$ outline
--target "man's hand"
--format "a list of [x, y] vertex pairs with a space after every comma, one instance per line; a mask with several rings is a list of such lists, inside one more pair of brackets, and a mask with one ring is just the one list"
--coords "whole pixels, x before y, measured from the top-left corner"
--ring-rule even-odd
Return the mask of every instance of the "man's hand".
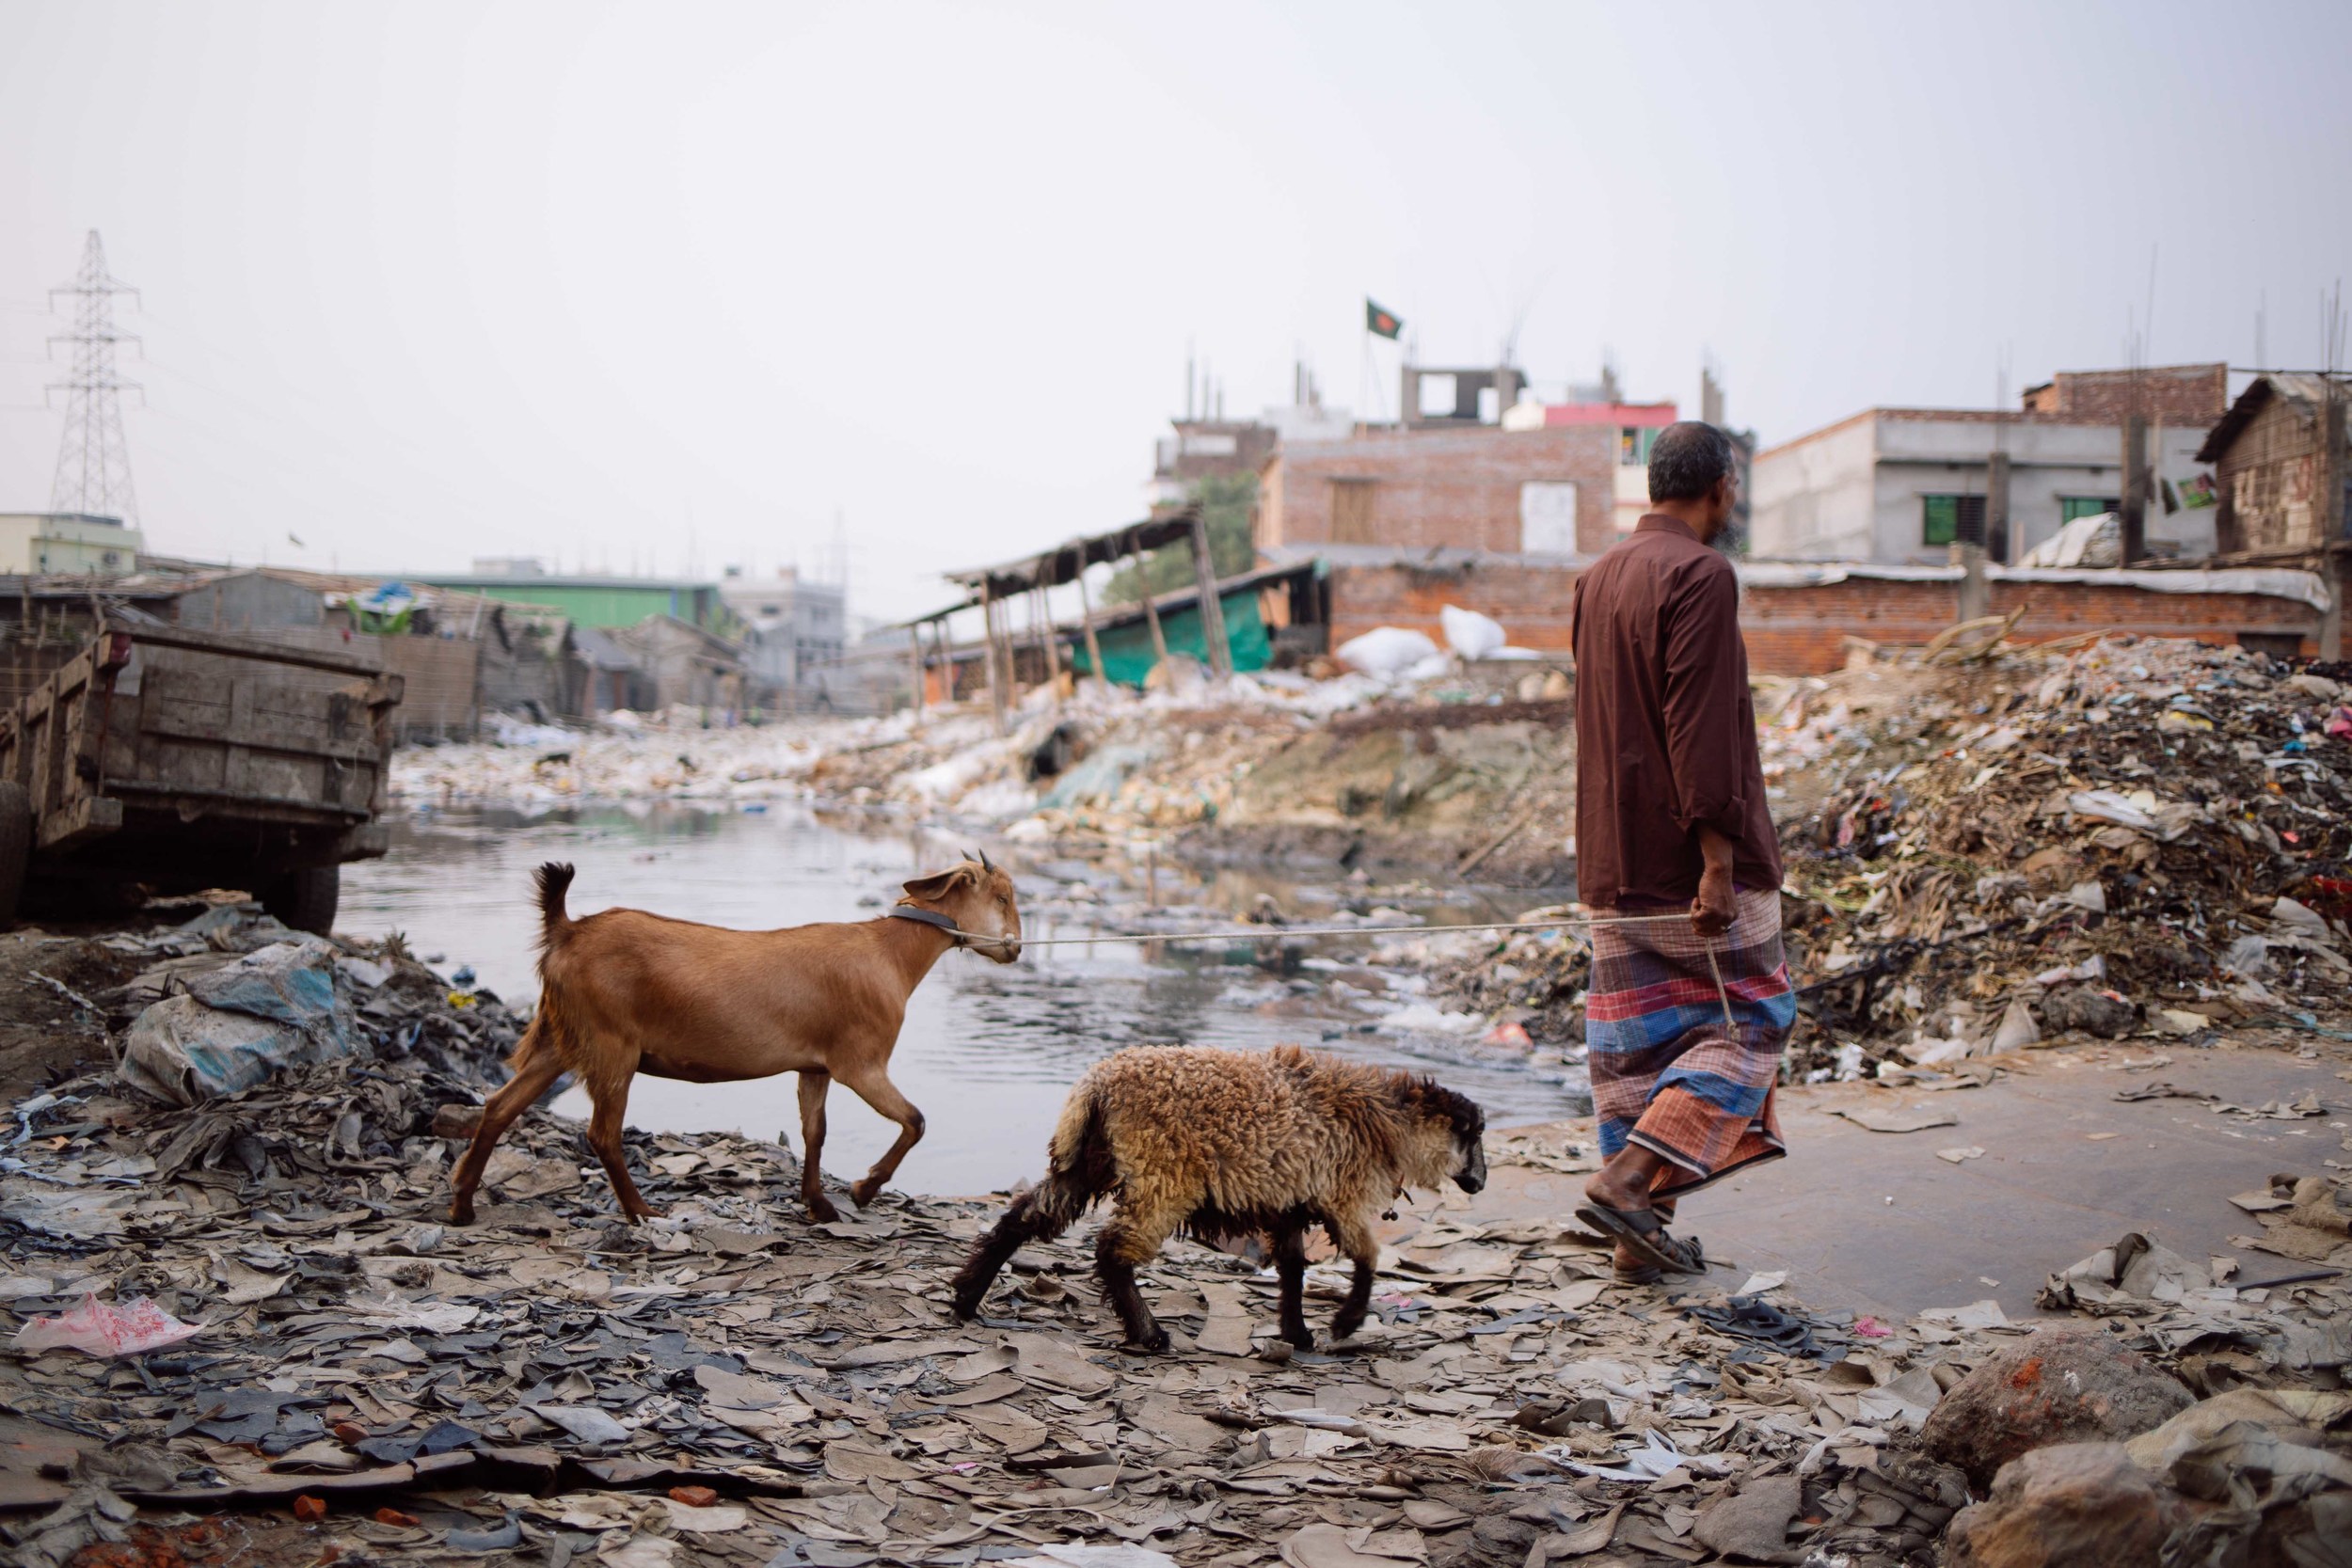
[[1700, 834], [1704, 866], [1691, 912], [1694, 929], [1704, 939], [1713, 939], [1728, 929], [1737, 914], [1733, 875], [1734, 848], [1728, 838], [1712, 829], [1701, 828]]

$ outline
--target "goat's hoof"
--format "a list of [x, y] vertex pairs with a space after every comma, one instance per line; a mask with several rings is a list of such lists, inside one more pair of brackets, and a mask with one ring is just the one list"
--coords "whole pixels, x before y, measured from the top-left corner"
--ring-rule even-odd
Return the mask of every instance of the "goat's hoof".
[[1148, 1335], [1140, 1338], [1130, 1336], [1122, 1348], [1129, 1353], [1140, 1354], [1156, 1354], [1164, 1353], [1168, 1349], [1170, 1342], [1169, 1334], [1164, 1326], [1155, 1325]]
[[470, 1200], [453, 1200], [448, 1212], [448, 1222], [453, 1226], [469, 1226], [475, 1220], [475, 1210]]
[[828, 1198], [817, 1196], [809, 1199], [806, 1206], [809, 1221], [813, 1224], [830, 1224], [838, 1222], [841, 1217], [837, 1209]]
[[1365, 1319], [1359, 1317], [1354, 1319], [1345, 1318], [1336, 1319], [1331, 1325], [1331, 1341], [1336, 1344], [1352, 1339], [1363, 1327]]
[[1298, 1351], [1311, 1352], [1315, 1348], [1315, 1338], [1311, 1330], [1302, 1326], [1295, 1330], [1285, 1329], [1279, 1335], [1279, 1339]]
[[880, 1193], [882, 1184], [878, 1181], [861, 1180], [850, 1189], [850, 1196], [854, 1205], [861, 1210], [869, 1206]]

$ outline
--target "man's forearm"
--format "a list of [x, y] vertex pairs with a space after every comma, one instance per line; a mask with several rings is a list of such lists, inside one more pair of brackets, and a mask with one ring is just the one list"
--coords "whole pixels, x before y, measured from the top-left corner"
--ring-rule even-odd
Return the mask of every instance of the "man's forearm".
[[1735, 847], [1729, 838], [1712, 827], [1701, 826], [1698, 831], [1704, 864], [1705, 874], [1728, 879], [1732, 877], [1735, 862]]

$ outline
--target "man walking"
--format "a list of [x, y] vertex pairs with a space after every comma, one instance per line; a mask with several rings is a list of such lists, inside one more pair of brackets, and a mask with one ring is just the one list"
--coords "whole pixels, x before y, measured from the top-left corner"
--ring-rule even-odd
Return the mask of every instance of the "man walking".
[[1783, 957], [1779, 919], [1780, 860], [1762, 780], [1732, 564], [1711, 546], [1731, 521], [1738, 485], [1735, 448], [1723, 431], [1689, 420], [1661, 432], [1648, 460], [1649, 514], [1578, 581], [1571, 629], [1577, 673], [1578, 879], [1583, 902], [1628, 924], [1597, 925], [1586, 1017], [1588, 1057], [1604, 1164], [1587, 1184], [1579, 1218], [1615, 1240], [1617, 1276], [1638, 1284], [1706, 1267], [1698, 1243], [1666, 1231], [1678, 1197], [1746, 1165], [1783, 1155], [1772, 1093], [1796, 1002]]

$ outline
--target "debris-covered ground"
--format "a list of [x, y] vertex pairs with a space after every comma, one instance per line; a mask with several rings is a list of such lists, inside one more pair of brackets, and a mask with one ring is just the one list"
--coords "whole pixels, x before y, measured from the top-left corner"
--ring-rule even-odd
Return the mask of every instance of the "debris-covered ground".
[[[1771, 1275], [1672, 1293], [1615, 1284], [1598, 1242], [1560, 1222], [1483, 1223], [1461, 1196], [1402, 1206], [1370, 1325], [1356, 1343], [1298, 1355], [1272, 1344], [1272, 1284], [1251, 1261], [1180, 1242], [1146, 1275], [1154, 1307], [1181, 1336], [1169, 1356], [1128, 1357], [1090, 1285], [1088, 1231], [1023, 1253], [976, 1324], [949, 1320], [945, 1281], [993, 1205], [890, 1196], [842, 1224], [805, 1224], [788, 1150], [739, 1136], [629, 1137], [660, 1222], [625, 1227], [570, 1124], [534, 1111], [501, 1148], [475, 1227], [445, 1225], [446, 1175], [512, 1016], [394, 953], [342, 951], [326, 970], [350, 1054], [294, 1064], [244, 1091], [167, 1107], [96, 1071], [20, 1100], [2, 1196], [7, 1309], [24, 1328], [0, 1376], [8, 1422], [0, 1485], [10, 1560], [33, 1563], [490, 1560], [541, 1562], [963, 1563], [1044, 1557], [1062, 1565], [1287, 1561], [1295, 1568], [1569, 1560], [1929, 1562], [1938, 1541], [2050, 1531], [2074, 1472], [1993, 1481], [2004, 1460], [2058, 1439], [2138, 1439], [2132, 1464], [2097, 1449], [2070, 1460], [2169, 1530], [2325, 1539], [2352, 1467], [2343, 1456], [2352, 1302], [2327, 1263], [2299, 1282], [2240, 1291], [2209, 1267], [2129, 1236], [2051, 1282], [2045, 1298], [2090, 1323], [2088, 1345], [2047, 1348], [1988, 1302], [1893, 1323], [1795, 1304]], [[276, 1004], [220, 977], [275, 973], [304, 943], [233, 908], [139, 939], [151, 964], [102, 1006], [116, 1021], [199, 992], [270, 1014]], [[2340, 1187], [2316, 1177], [2255, 1201], [2315, 1259], [2352, 1260]], [[1591, 1168], [1588, 1126], [1496, 1135], [1495, 1158], [1569, 1174]], [[152, 1348], [122, 1355], [45, 1346], [143, 1329]], [[1982, 1388], [2032, 1389], [2031, 1415]]]

